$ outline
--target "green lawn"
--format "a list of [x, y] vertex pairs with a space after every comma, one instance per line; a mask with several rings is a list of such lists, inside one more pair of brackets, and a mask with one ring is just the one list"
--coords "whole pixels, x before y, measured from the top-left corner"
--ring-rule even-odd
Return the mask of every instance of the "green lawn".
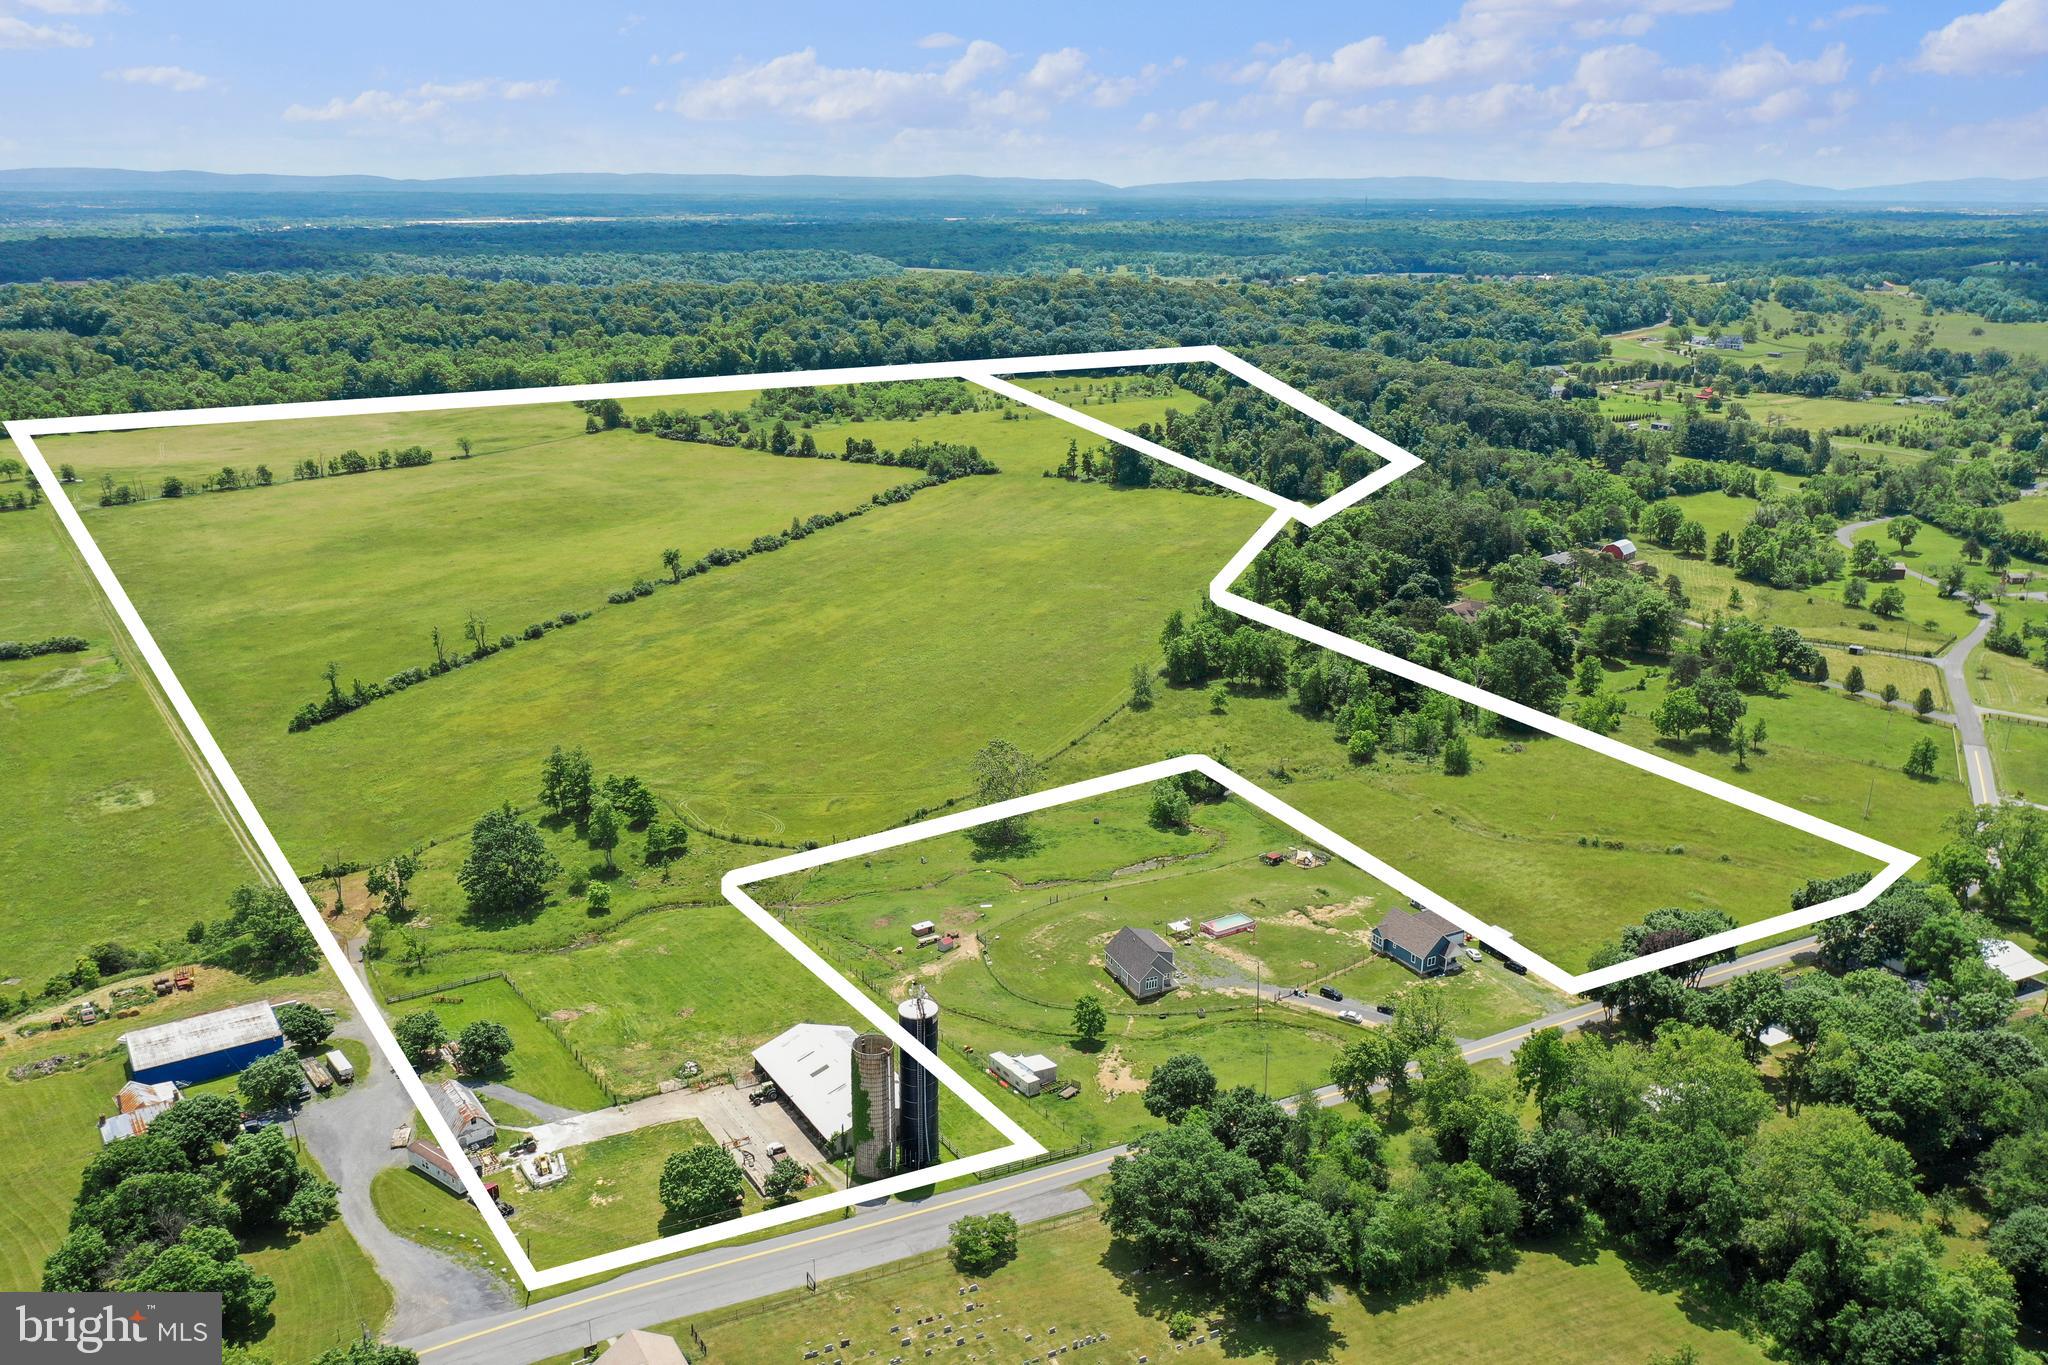
[[1845, 686], [1850, 670], [1856, 668], [1862, 671], [1866, 692], [1880, 695], [1887, 682], [1897, 687], [1902, 697], [1911, 703], [1923, 687], [1933, 693], [1937, 710], [1951, 710], [1945, 673], [1931, 661], [1921, 661], [1880, 654], [1851, 655], [1845, 648], [1823, 647], [1821, 652], [1828, 662], [1830, 680]]
[[[376, 1268], [338, 1218], [311, 1234], [299, 1235], [280, 1230], [245, 1246], [245, 1258], [257, 1272], [271, 1277], [278, 1285], [270, 1329], [253, 1347], [280, 1362], [308, 1360], [326, 1348], [357, 1338], [366, 1330], [375, 1335], [392, 1308], [392, 1289], [378, 1275]], [[301, 1162], [318, 1170], [310, 1155], [301, 1153]]]
[[[1395, 985], [1444, 992], [1458, 1033], [1476, 1037], [1564, 1006], [1566, 997], [1500, 970], [1429, 984], [1372, 957], [1369, 930], [1400, 898], [1363, 872], [1335, 860], [1316, 869], [1263, 865], [1261, 851], [1295, 849], [1301, 838], [1236, 799], [1198, 806], [1189, 831], [1159, 831], [1148, 823], [1149, 792], [1142, 789], [1056, 808], [1033, 818], [1028, 847], [992, 855], [962, 834], [931, 839], [757, 887], [756, 896], [881, 1000], [900, 999], [914, 982], [927, 987], [947, 1012], [941, 1040], [953, 1060], [1050, 1147], [1099, 1145], [1125, 1138], [1149, 1121], [1136, 1096], [1151, 1068], [1178, 1051], [1200, 1052], [1226, 1084], [1253, 1084], [1286, 1095], [1323, 1083], [1332, 1057], [1358, 1027], [1298, 1005], [1255, 1005], [1257, 983], [1308, 989], [1333, 981], [1386, 999]], [[1103, 944], [1125, 925], [1170, 935], [1171, 920], [1203, 920], [1234, 912], [1252, 916], [1255, 931], [1212, 942], [1197, 935], [1176, 950], [1190, 984], [1157, 1000], [1136, 1003], [1102, 968]], [[997, 1050], [1046, 1053], [1081, 1095], [1022, 1100], [987, 1077], [982, 1054]], [[1072, 1036], [1071, 1011], [1080, 997], [1100, 1002], [1110, 1018], [1102, 1045], [1084, 1047]], [[963, 936], [963, 946], [950, 954], [915, 947], [907, 926], [924, 918]]]
[[497, 1080], [542, 1100], [581, 1111], [603, 1108], [610, 1102], [603, 1088], [578, 1064], [566, 1045], [502, 979], [451, 987], [428, 996], [392, 1003], [387, 1011], [393, 1018], [417, 1011], [431, 1011], [440, 1019], [451, 1038], [459, 1035], [463, 1027], [476, 1020], [492, 1020], [505, 1026], [513, 1037], [514, 1048], [501, 1071], [481, 1079]]
[[53, 971], [70, 969], [83, 946], [105, 938], [137, 944], [182, 939], [191, 922], [221, 914], [229, 891], [254, 876], [141, 683], [114, 653], [114, 625], [53, 513], [46, 508], [0, 514], [0, 639], [32, 640], [73, 633], [91, 642], [88, 651], [0, 663], [0, 747], [7, 799], [7, 836], [0, 845], [0, 988], [12, 995], [25, 982], [34, 992]]
[[[90, 1066], [20, 1082], [0, 1076], [0, 1144], [19, 1157], [12, 1195], [0, 1205], [0, 1285], [13, 1291], [40, 1287], [42, 1262], [65, 1236], [82, 1172], [101, 1147], [96, 1121], [111, 1111], [112, 1096], [127, 1079], [124, 1060], [111, 1053]], [[6, 1065], [15, 1065], [22, 1057], [9, 1053]], [[95, 1036], [94, 1044], [113, 1041]]]
[[[705, 1127], [695, 1120], [683, 1120], [644, 1128], [566, 1150], [570, 1174], [560, 1183], [547, 1189], [511, 1191], [511, 1176], [500, 1177], [506, 1184], [505, 1196], [518, 1206], [512, 1225], [537, 1266], [544, 1268], [627, 1247], [687, 1229], [690, 1225], [666, 1219], [657, 1193], [662, 1168], [669, 1154], [713, 1142]], [[766, 1207], [750, 1184], [734, 1216]]]
[[[1296, 1322], [1237, 1320], [1211, 1314], [1212, 1296], [1160, 1272], [1140, 1277], [1091, 1211], [1023, 1229], [1017, 1261], [978, 1282], [962, 1278], [940, 1254], [920, 1256], [872, 1273], [825, 1281], [817, 1292], [797, 1291], [655, 1327], [689, 1345], [688, 1326], [701, 1332], [713, 1359], [799, 1360], [807, 1351], [851, 1340], [831, 1358], [916, 1357], [921, 1349], [963, 1336], [998, 1360], [1022, 1359], [1089, 1334], [1107, 1336], [1105, 1359], [1330, 1361], [1439, 1359], [1452, 1350], [1459, 1360], [1514, 1365], [1578, 1365], [1584, 1361], [1640, 1360], [1690, 1347], [1703, 1365], [1765, 1361], [1764, 1350], [1735, 1330], [1735, 1315], [1711, 1297], [1637, 1268], [1611, 1247], [1590, 1241], [1538, 1245], [1517, 1252], [1510, 1267], [1463, 1276], [1397, 1303], [1365, 1302], [1346, 1289]], [[1164, 1319], [1182, 1307], [1203, 1318], [1199, 1340], [1177, 1345], [1168, 1335]]]
[[512, 1282], [517, 1280], [480, 1214], [468, 1201], [406, 1165], [381, 1169], [372, 1180], [371, 1194], [377, 1216], [389, 1229], [419, 1244], [477, 1266]]
[[1985, 717], [1987, 741], [1993, 753], [1994, 765], [2001, 793], [2009, 797], [2040, 802], [2048, 801], [2048, 723], [2039, 724], [1994, 716]]

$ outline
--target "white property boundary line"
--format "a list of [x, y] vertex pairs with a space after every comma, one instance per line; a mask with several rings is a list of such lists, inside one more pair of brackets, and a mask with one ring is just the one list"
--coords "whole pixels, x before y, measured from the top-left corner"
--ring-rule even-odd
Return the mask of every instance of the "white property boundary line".
[[[1399, 657], [1309, 624], [1237, 595], [1233, 586], [1255, 557], [1292, 521], [1315, 526], [1421, 465], [1415, 456], [1218, 346], [1196, 346], [741, 375], [11, 421], [4, 426], [272, 870], [288, 893], [438, 1142], [452, 1152], [460, 1146], [390, 1031], [378, 1003], [358, 976], [36, 443], [39, 436], [711, 393], [939, 378], [964, 379], [1275, 509], [1273, 515], [1211, 581], [1210, 597], [1227, 610], [1872, 858], [1884, 865], [1861, 889], [1833, 900], [1594, 972], [1571, 974], [1254, 786], [1205, 758], [1154, 766], [1159, 772], [1200, 770], [1277, 818], [1289, 822], [1490, 944], [1514, 944], [1516, 958], [1552, 985], [1573, 994], [1808, 925], [1867, 905], [1917, 861], [1916, 856]], [[1011, 384], [1004, 375], [1198, 363], [1215, 365], [1381, 456], [1383, 466], [1331, 498], [1309, 507]], [[1007, 1148], [545, 1270], [535, 1268], [467, 1163], [459, 1163], [465, 1188], [527, 1287], [543, 1288], [807, 1217], [814, 1213], [1040, 1154], [1045, 1149], [744, 893], [748, 882], [857, 853], [859, 846], [888, 847], [1062, 801], [1143, 781], [1149, 767], [918, 825], [738, 870], [725, 878], [726, 895], [754, 922], [1012, 1141]]]

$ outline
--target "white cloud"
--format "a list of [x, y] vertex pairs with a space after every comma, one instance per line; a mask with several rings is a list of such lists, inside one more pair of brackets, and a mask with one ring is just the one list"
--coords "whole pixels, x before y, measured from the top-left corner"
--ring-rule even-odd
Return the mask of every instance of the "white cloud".
[[917, 47], [929, 50], [948, 49], [960, 46], [964, 40], [955, 35], [947, 32], [935, 32], [926, 35], [918, 40]]
[[103, 72], [104, 78], [131, 84], [147, 85], [182, 93], [203, 90], [213, 83], [209, 77], [178, 66], [168, 65], [153, 65], [124, 68]]
[[976, 39], [945, 66], [913, 71], [884, 68], [834, 68], [819, 61], [815, 48], [807, 48], [733, 71], [724, 76], [686, 85], [669, 107], [687, 117], [709, 120], [739, 119], [766, 113], [816, 123], [847, 123], [890, 118], [908, 121], [953, 118], [970, 105], [977, 85], [1009, 64], [1009, 55], [997, 44]]
[[14, 0], [14, 7], [47, 14], [71, 16], [90, 16], [117, 12], [122, 8], [113, 0]]
[[1814, 31], [1822, 31], [1865, 18], [1880, 16], [1889, 12], [1888, 6], [1881, 4], [1857, 3], [1843, 6], [1825, 15], [1817, 16], [1810, 21], [1808, 27]]
[[1631, 43], [1598, 48], [1582, 54], [1575, 69], [1574, 82], [1590, 99], [1597, 101], [1627, 100], [1644, 101], [1659, 97], [1669, 89], [1662, 78], [1663, 62], [1657, 53]]
[[2004, 0], [1992, 10], [1961, 15], [1946, 25], [1923, 36], [1917, 58], [1911, 65], [1916, 69], [1942, 75], [1968, 75], [2021, 70], [2029, 59], [2048, 55], [2048, 0]]
[[378, 89], [364, 90], [352, 98], [335, 97], [319, 105], [292, 104], [284, 112], [284, 119], [294, 122], [361, 122], [412, 123], [434, 118], [453, 104], [474, 102], [494, 97], [508, 102], [550, 97], [560, 87], [557, 79], [510, 81], [499, 78], [474, 78], [456, 82], [425, 82], [401, 93]]
[[14, 16], [0, 15], [0, 49], [35, 49], [60, 47], [79, 48], [91, 46], [92, 37], [68, 25], [51, 25], [37, 24]]

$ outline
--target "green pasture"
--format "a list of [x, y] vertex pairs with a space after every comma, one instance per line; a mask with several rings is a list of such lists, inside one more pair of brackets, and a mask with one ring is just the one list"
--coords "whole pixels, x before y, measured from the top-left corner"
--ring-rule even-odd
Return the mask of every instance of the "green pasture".
[[[819, 490], [821, 478], [896, 482], [902, 471], [685, 446], [623, 432], [587, 439], [623, 452], [619, 464], [536, 459], [487, 507], [465, 486], [450, 493], [477, 537], [454, 537], [413, 499], [374, 496], [402, 481], [398, 473], [183, 505], [152, 504], [99, 520], [109, 553], [286, 847], [301, 862], [374, 855], [463, 831], [480, 811], [501, 800], [531, 801], [539, 761], [551, 743], [585, 744], [601, 771], [635, 771], [669, 802], [709, 825], [783, 840], [840, 838], [886, 825], [961, 791], [968, 756], [996, 733], [1043, 752], [1084, 731], [1122, 699], [1131, 665], [1151, 652], [1167, 607], [1185, 601], [1258, 523], [1252, 504], [1164, 492], [1130, 494], [1042, 479], [1003, 439], [1052, 425], [979, 414], [984, 451], [1022, 472], [955, 482], [766, 555], [611, 608], [601, 590], [658, 568], [663, 546], [706, 547], [859, 499]], [[284, 731], [293, 708], [319, 692], [326, 659], [367, 678], [428, 658], [428, 627], [456, 631], [470, 606], [512, 630], [552, 609], [595, 608], [589, 619], [300, 735]], [[307, 519], [304, 498], [361, 497], [357, 519]], [[687, 534], [668, 522], [712, 506], [733, 514], [735, 527]], [[403, 472], [412, 481], [512, 467], [517, 457]], [[610, 497], [618, 515], [563, 522], [565, 503]], [[228, 576], [271, 585], [260, 597], [217, 590]], [[373, 550], [365, 521], [399, 537]]]
[[[906, 1327], [932, 1319], [971, 1338], [984, 1332], [999, 1359], [1026, 1358], [1050, 1343], [1103, 1334], [1114, 1359], [1201, 1362], [1436, 1359], [1453, 1343], [1459, 1360], [1504, 1365], [1574, 1365], [1587, 1360], [1635, 1360], [1684, 1350], [1701, 1365], [1763, 1362], [1767, 1355], [1738, 1329], [1738, 1313], [1711, 1294], [1644, 1272], [1613, 1246], [1590, 1239], [1527, 1245], [1495, 1269], [1456, 1277], [1438, 1288], [1391, 1300], [1363, 1299], [1345, 1289], [1296, 1319], [1244, 1320], [1215, 1314], [1213, 1291], [1162, 1272], [1141, 1275], [1092, 1210], [1022, 1229], [1017, 1261], [973, 1283], [974, 1313], [963, 1313], [965, 1280], [940, 1252], [897, 1262], [881, 1270], [826, 1280], [816, 1292], [798, 1291], [653, 1327], [687, 1344], [694, 1325], [715, 1358], [791, 1359], [850, 1338], [849, 1360], [872, 1348], [879, 1356], [899, 1355], [906, 1334], [920, 1347], [937, 1327]], [[1198, 1339], [1178, 1344], [1168, 1335], [1165, 1319], [1183, 1308], [1199, 1320]]]
[[[1181, 750], [1208, 752], [1317, 819], [1568, 969], [1579, 970], [1593, 951], [1647, 911], [1663, 905], [1716, 905], [1744, 923], [1785, 911], [1791, 891], [1810, 877], [1837, 875], [1861, 863], [1857, 856], [1653, 775], [1627, 769], [1565, 740], [1510, 732], [1473, 738], [1474, 772], [1464, 777], [1446, 777], [1438, 765], [1385, 754], [1370, 766], [1350, 763], [1325, 722], [1308, 722], [1282, 697], [1243, 695], [1232, 698], [1227, 715], [1214, 716], [1199, 691], [1164, 688], [1151, 712], [1126, 714], [1055, 763], [1048, 776], [1064, 782]], [[1863, 789], [1875, 777], [1880, 793], [1906, 791], [1905, 781], [1815, 744], [1807, 753], [1800, 795], [1825, 794], [1823, 814], [1838, 817], [1861, 811]], [[1783, 777], [1754, 763], [1745, 774], [1711, 751], [1666, 755], [1703, 766], [1736, 785], [1780, 782]], [[1880, 799], [1867, 828], [1910, 833], [1912, 816]], [[1645, 714], [1655, 701], [1647, 697], [1634, 707]]]
[[[1745, 617], [1762, 625], [1789, 625], [1814, 644], [1854, 645], [1925, 654], [1939, 653], [1975, 626], [1969, 607], [1959, 600], [1941, 597], [1938, 588], [1910, 577], [1890, 584], [1866, 584], [1870, 594], [1862, 607], [1849, 607], [1842, 599], [1844, 580], [1830, 580], [1805, 589], [1778, 589], [1737, 577], [1730, 567], [1650, 547], [1642, 555], [1664, 574], [1676, 573], [1690, 601], [1687, 615], [1705, 621], [1717, 613]], [[1902, 616], [1887, 619], [1872, 611], [1868, 603], [1886, 586], [1898, 586], [1906, 602]], [[1730, 606], [1732, 591], [1741, 594], [1741, 606]]]
[[[1989, 604], [2002, 618], [2008, 630], [2021, 634], [2029, 653], [2024, 658], [2005, 654], [1980, 643], [1970, 654], [1964, 666], [1971, 693], [1983, 706], [2048, 717], [2048, 666], [2041, 662], [2048, 647], [2039, 632], [2048, 627], [2048, 603], [2012, 598]], [[2026, 634], [2030, 627], [2036, 634]]]
[[[2027, 530], [2048, 534], [2048, 497], [2029, 495], [2003, 505], [1999, 509], [2005, 525], [2013, 530]], [[2012, 567], [2023, 570], [2030, 569], [2038, 574], [2043, 571], [2036, 565], [2017, 563]]]
[[[557, 953], [471, 950], [435, 959], [417, 978], [387, 960], [378, 979], [387, 992], [407, 993], [481, 972], [505, 971], [538, 1010], [552, 1017], [600, 1085], [624, 1096], [649, 1095], [687, 1061], [714, 1075], [748, 1069], [752, 1050], [798, 1020], [858, 1024], [842, 1001], [728, 903], [647, 913]], [[602, 1091], [592, 1100], [590, 1077], [577, 1081], [573, 1053], [565, 1058], [559, 1045], [539, 1052], [550, 1062], [540, 1078], [551, 1088], [529, 1092], [583, 1109], [603, 1107]], [[477, 987], [452, 985], [435, 993], [463, 997], [465, 1010]], [[429, 997], [387, 1007], [393, 1015], [432, 1005]], [[527, 1060], [516, 1051], [510, 1063], [516, 1077]], [[528, 1026], [553, 1038], [553, 1032], [535, 1023]]]
[[1923, 688], [1933, 691], [1937, 710], [1951, 710], [1945, 673], [1932, 662], [1883, 654], [1852, 655], [1845, 648], [1822, 647], [1820, 651], [1828, 663], [1830, 681], [1845, 686], [1850, 668], [1859, 668], [1863, 673], [1866, 693], [1881, 694], [1887, 682], [1897, 687], [1901, 696], [1910, 704]]
[[1993, 753], [1993, 763], [2001, 793], [2010, 798], [2040, 802], [2048, 799], [2048, 723], [2036, 723], [1997, 716], [1986, 716], [1985, 721], [1987, 742]]
[[228, 892], [254, 875], [137, 676], [114, 650], [114, 625], [53, 513], [38, 509], [0, 514], [0, 639], [37, 639], [73, 633], [89, 640], [88, 651], [0, 663], [0, 753], [5, 755], [9, 834], [0, 844], [0, 974], [10, 995], [23, 983], [36, 990], [53, 971], [69, 969], [84, 946], [106, 938], [131, 943], [178, 940], [192, 921], [221, 914]]
[[[1896, 336], [1903, 342], [1924, 324], [1932, 324], [1932, 345], [1944, 349], [1973, 352], [1996, 348], [2018, 355], [2048, 358], [2048, 323], [1997, 323], [1973, 313], [1944, 310], [1927, 314], [1925, 301], [1904, 289], [1889, 291], [1867, 291], [1862, 298], [1884, 312], [1887, 326], [1875, 336], [1879, 342]], [[1796, 313], [1773, 300], [1757, 303], [1752, 311], [1762, 326], [1771, 331], [1791, 327]], [[1845, 315], [1822, 314], [1822, 338], [1839, 341], [1844, 329]], [[1802, 353], [1806, 337], [1795, 334], [1783, 338], [1782, 346], [1789, 351], [1796, 346]]]
[[[81, 1175], [101, 1147], [97, 1121], [111, 1111], [113, 1095], [127, 1079], [123, 1055], [111, 1052], [87, 1066], [20, 1082], [0, 1075], [0, 1142], [18, 1156], [15, 1187], [10, 1198], [0, 1204], [0, 1284], [10, 1289], [33, 1289], [41, 1284], [42, 1263], [65, 1237]], [[6, 1060], [9, 1067], [22, 1059], [10, 1054]]]
[[[1302, 838], [1235, 798], [1197, 806], [1187, 832], [1161, 831], [1149, 823], [1149, 788], [1058, 807], [1033, 817], [1024, 846], [996, 851], [964, 834], [940, 836], [757, 887], [757, 897], [879, 999], [895, 1001], [920, 984], [942, 1005], [942, 1049], [1049, 1147], [1121, 1141], [1149, 1121], [1139, 1101], [1143, 1080], [1164, 1057], [1186, 1050], [1202, 1054], [1223, 1081], [1289, 1095], [1322, 1083], [1333, 1055], [1358, 1028], [1298, 1002], [1257, 1005], [1259, 985], [1307, 990], [1385, 968], [1415, 990], [1444, 991], [1456, 1032], [1475, 1037], [1561, 1008], [1566, 997], [1502, 971], [1428, 983], [1372, 958], [1369, 930], [1399, 898], [1370, 876], [1335, 859], [1315, 869], [1264, 865], [1261, 852], [1295, 850]], [[1212, 942], [1194, 933], [1175, 949], [1185, 985], [1152, 1001], [1137, 1002], [1103, 969], [1103, 946], [1125, 926], [1148, 928], [1172, 939], [1172, 921], [1201, 921], [1234, 912], [1251, 915], [1255, 930]], [[980, 1057], [991, 1050], [1044, 1052], [1082, 1093], [1065, 1101], [1050, 1092], [1026, 1101], [992, 1082]], [[1102, 1003], [1110, 1023], [1101, 1044], [1084, 1045], [1072, 1035], [1071, 1010], [1082, 997]], [[926, 918], [963, 938], [952, 953], [916, 946], [908, 926]]]
[[[394, 1018], [421, 1010], [430, 1011], [439, 1018], [452, 1039], [472, 1021], [488, 1020], [503, 1024], [513, 1036], [514, 1048], [501, 1073], [474, 1079], [498, 1081], [544, 1101], [581, 1111], [603, 1108], [610, 1102], [604, 1091], [578, 1063], [565, 1045], [503, 979], [493, 979], [446, 988], [428, 996], [390, 1003], [386, 1011]], [[394, 984], [387, 973], [386, 986]]]

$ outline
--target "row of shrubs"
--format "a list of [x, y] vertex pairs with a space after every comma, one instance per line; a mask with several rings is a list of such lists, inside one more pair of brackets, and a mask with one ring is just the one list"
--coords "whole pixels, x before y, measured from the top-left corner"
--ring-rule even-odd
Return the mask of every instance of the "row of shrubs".
[[[344, 476], [394, 468], [414, 468], [432, 463], [434, 452], [416, 444], [397, 450], [381, 450], [371, 457], [352, 448], [323, 461], [308, 458], [297, 462], [291, 471], [294, 480]], [[159, 486], [158, 496], [169, 499], [210, 492], [228, 492], [273, 485], [275, 477], [268, 465], [258, 464], [252, 469], [237, 469], [228, 465], [205, 479], [188, 479], [174, 475], [164, 477]], [[133, 483], [116, 484], [110, 476], [102, 476], [100, 507], [126, 506], [148, 500], [149, 494]]]
[[49, 637], [38, 641], [22, 641], [0, 640], [0, 660], [18, 660], [59, 653], [77, 653], [88, 649], [88, 642], [82, 637], [66, 635]]
[[570, 610], [530, 625], [517, 637], [506, 633], [492, 640], [477, 634], [469, 651], [438, 655], [431, 663], [405, 668], [381, 682], [365, 682], [355, 678], [346, 690], [339, 685], [337, 676], [330, 670], [328, 695], [301, 705], [288, 724], [288, 732], [297, 733], [342, 717], [373, 702], [514, 647], [519, 639], [538, 640], [549, 632], [589, 619], [591, 612]]

